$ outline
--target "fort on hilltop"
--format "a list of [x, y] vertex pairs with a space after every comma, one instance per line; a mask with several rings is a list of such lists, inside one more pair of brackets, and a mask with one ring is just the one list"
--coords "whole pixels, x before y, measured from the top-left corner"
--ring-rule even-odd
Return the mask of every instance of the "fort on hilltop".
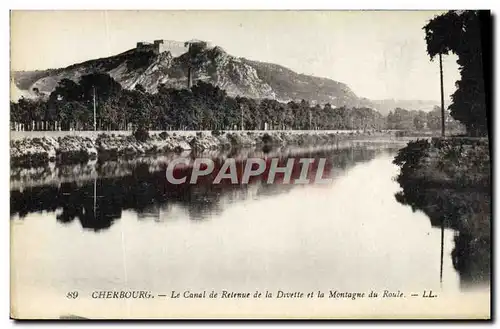
[[154, 43], [146, 42], [137, 42], [136, 51], [141, 52], [147, 52], [151, 51], [158, 54], [168, 51], [172, 54], [173, 57], [178, 57], [185, 53], [189, 50], [189, 45], [204, 48], [213, 47], [210, 43], [204, 41], [198, 40], [191, 40], [186, 42], [182, 42], [169, 40], [154, 40]]

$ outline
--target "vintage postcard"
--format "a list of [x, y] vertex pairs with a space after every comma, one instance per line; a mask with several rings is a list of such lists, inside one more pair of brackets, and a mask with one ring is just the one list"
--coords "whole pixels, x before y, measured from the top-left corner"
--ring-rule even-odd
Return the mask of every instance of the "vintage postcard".
[[10, 173], [11, 317], [17, 319], [491, 319], [491, 148], [489, 139], [491, 104], [491, 20], [489, 11], [461, 10], [423, 11], [11, 11], [10, 128]]

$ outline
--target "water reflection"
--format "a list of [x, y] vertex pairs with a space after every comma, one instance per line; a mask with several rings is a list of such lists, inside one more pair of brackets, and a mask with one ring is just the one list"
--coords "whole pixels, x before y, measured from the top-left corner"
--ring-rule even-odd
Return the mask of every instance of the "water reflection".
[[[282, 184], [283, 174], [277, 174], [274, 184], [267, 184], [267, 171], [260, 175], [252, 178], [248, 184], [230, 184], [229, 180], [223, 180], [221, 184], [212, 184], [213, 177], [209, 176], [200, 179], [196, 185], [190, 184], [173, 185], [167, 182], [165, 175], [166, 164], [174, 157], [188, 155], [193, 158], [201, 155], [193, 154], [171, 155], [161, 157], [89, 164], [70, 167], [36, 169], [29, 172], [15, 171], [11, 180], [11, 216], [18, 216], [22, 219], [31, 213], [44, 211], [55, 212], [57, 221], [61, 223], [70, 223], [77, 220], [84, 229], [99, 231], [111, 227], [115, 221], [121, 219], [123, 210], [132, 210], [137, 213], [139, 219], [149, 219], [157, 221], [168, 219], [170, 212], [179, 207], [188, 213], [190, 219], [197, 220], [206, 219], [223, 212], [225, 204], [230, 204], [250, 198], [258, 198], [287, 192], [301, 185]], [[326, 158], [326, 164], [323, 177], [334, 179], [356, 164], [373, 159], [380, 153], [397, 150], [397, 145], [368, 145], [360, 143], [351, 144], [337, 145], [329, 149], [283, 150], [270, 151], [252, 150], [243, 150], [226, 154], [203, 154], [204, 157], [211, 156], [215, 163], [214, 174], [228, 156], [236, 159], [239, 178], [241, 176], [247, 157], [264, 157], [268, 160], [275, 157], [280, 158], [280, 166], [284, 166], [289, 158], [305, 157], [317, 159]], [[294, 167], [292, 174], [292, 181], [300, 176], [300, 168]], [[309, 176], [314, 177], [318, 166], [313, 164], [309, 171]], [[185, 168], [188, 175], [191, 168]]]
[[410, 205], [413, 210], [421, 210], [427, 215], [433, 227], [454, 229], [454, 247], [451, 255], [454, 267], [459, 274], [461, 287], [465, 289], [483, 285], [489, 285], [491, 269], [491, 240], [490, 236], [491, 228], [491, 195], [488, 186], [480, 186], [468, 187], [464, 186], [448, 187], [438, 187], [428, 184], [423, 181], [419, 183], [413, 180], [407, 180], [400, 177], [399, 182], [403, 190], [395, 194], [397, 201], [405, 205]]
[[[196, 184], [170, 185], [166, 183], [165, 164], [180, 154], [158, 157], [82, 165], [73, 169], [58, 167], [16, 172], [11, 181], [11, 227], [14, 235], [13, 252], [19, 285], [54, 290], [59, 297], [74, 289], [87, 292], [97, 289], [150, 289], [162, 293], [175, 289], [230, 289], [242, 291], [275, 287], [292, 290], [314, 290], [336, 288], [358, 291], [370, 289], [413, 289], [417, 292], [427, 289], [439, 290], [439, 229], [432, 228], [427, 216], [395, 201], [394, 194], [400, 188], [393, 178], [399, 170], [390, 161], [402, 144], [355, 143], [322, 149], [280, 150], [242, 150], [228, 154], [209, 153], [218, 166], [228, 157], [235, 158], [240, 168], [244, 166], [246, 157], [279, 157], [282, 164], [290, 157], [326, 158], [328, 164], [324, 176], [332, 178], [331, 184], [305, 185], [267, 184], [265, 173], [245, 185], [211, 184], [209, 178]], [[445, 270], [445, 289], [457, 290], [458, 277], [452, 263], [453, 231], [446, 230]], [[195, 158], [197, 154], [181, 154]]]
[[[268, 200], [279, 195], [283, 196], [295, 189], [316, 187], [283, 183], [283, 174], [278, 174], [274, 184], [267, 184], [267, 171], [251, 179], [248, 184], [231, 184], [229, 180], [223, 180], [221, 184], [212, 184], [214, 174], [198, 180], [198, 184], [173, 185], [166, 181], [165, 169], [169, 161], [177, 157], [210, 157], [215, 161], [215, 174], [227, 158], [235, 159], [240, 178], [248, 157], [260, 157], [265, 159], [278, 158], [280, 166], [284, 166], [288, 159], [304, 157], [317, 159], [326, 158], [326, 164], [323, 177], [333, 179], [332, 185], [317, 185], [318, 189], [325, 188], [325, 195], [335, 193], [335, 182], [353, 168], [383, 155], [388, 157], [378, 171], [376, 166], [356, 179], [364, 180], [361, 186], [342, 185], [346, 194], [359, 198], [358, 202], [371, 211], [379, 223], [372, 223], [374, 230], [367, 230], [363, 226], [372, 219], [358, 214], [355, 209], [342, 213], [343, 206], [349, 206], [336, 199], [341, 215], [351, 219], [344, 229], [337, 227], [343, 236], [353, 234], [365, 234], [365, 239], [354, 236], [344, 242], [352, 248], [360, 248], [382, 230], [389, 232], [397, 226], [398, 232], [405, 231], [404, 225], [396, 224], [411, 218], [404, 211], [384, 202], [372, 203], [370, 199], [359, 195], [364, 192], [359, 189], [377, 189], [379, 194], [386, 194], [394, 201], [392, 186], [391, 175], [385, 162], [390, 163], [390, 158], [402, 145], [394, 144], [351, 143], [342, 145], [335, 145], [327, 149], [297, 149], [261, 150], [257, 149], [233, 150], [228, 153], [209, 152], [202, 154], [187, 153], [179, 154], [167, 154], [159, 157], [89, 163], [70, 166], [48, 166], [40, 168], [13, 168], [11, 178], [11, 219], [29, 219], [32, 214], [44, 212], [44, 220], [54, 220], [63, 225], [78, 222], [85, 232], [106, 232], [129, 212], [136, 214], [139, 221], [164, 222], [186, 217], [193, 221], [203, 221], [221, 218], [230, 205], [243, 204], [249, 200]], [[444, 258], [458, 272], [461, 287], [466, 288], [473, 284], [482, 284], [490, 281], [490, 195], [488, 189], [458, 190], [419, 186], [412, 183], [402, 184], [403, 190], [395, 195], [399, 203], [424, 212], [432, 227], [439, 229], [443, 223], [445, 228], [453, 230]], [[323, 230], [313, 230], [326, 224], [322, 220], [334, 222], [340, 218], [316, 218], [301, 229], [309, 230], [314, 239], [321, 239]], [[416, 248], [429, 248], [439, 256], [438, 246], [426, 246], [423, 237], [429, 234], [424, 226], [415, 235]], [[377, 217], [377, 212], [381, 211], [400, 212], [404, 220], [386, 215]], [[293, 168], [292, 181], [300, 176], [300, 168]], [[313, 165], [308, 173], [310, 178], [316, 175], [317, 166]], [[189, 176], [192, 168], [183, 168], [183, 173]], [[325, 209], [310, 210], [325, 214], [329, 212]], [[462, 216], [471, 220], [465, 221], [452, 220]], [[277, 200], [275, 207], [288, 207]], [[459, 222], [469, 223], [470, 227], [459, 226]], [[376, 183], [370, 181], [380, 174]], [[370, 246], [369, 253], [373, 252], [375, 246]], [[345, 240], [338, 238], [335, 243]], [[387, 247], [394, 252], [393, 246]], [[381, 251], [385, 249], [377, 244]]]

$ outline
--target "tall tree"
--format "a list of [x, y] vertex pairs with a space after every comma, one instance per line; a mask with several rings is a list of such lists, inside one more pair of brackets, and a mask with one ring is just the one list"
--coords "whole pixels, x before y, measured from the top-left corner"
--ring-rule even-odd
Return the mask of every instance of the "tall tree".
[[457, 55], [461, 79], [456, 83], [457, 89], [452, 96], [452, 103], [449, 107], [452, 116], [464, 124], [469, 134], [475, 136], [487, 134], [487, 120], [483, 71], [480, 15], [478, 11], [450, 11], [431, 20], [424, 28], [428, 54], [432, 60], [436, 55], [453, 53]]

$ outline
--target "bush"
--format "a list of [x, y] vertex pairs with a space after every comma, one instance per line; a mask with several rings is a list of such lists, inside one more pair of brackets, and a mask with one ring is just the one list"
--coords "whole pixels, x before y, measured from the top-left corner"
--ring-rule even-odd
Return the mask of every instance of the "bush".
[[146, 142], [149, 138], [149, 132], [146, 128], [140, 127], [134, 132], [134, 136], [138, 142]]
[[399, 150], [398, 153], [393, 160], [393, 163], [399, 166], [404, 169], [409, 168], [416, 168], [420, 163], [421, 159], [427, 156], [430, 147], [430, 143], [425, 139], [417, 139], [416, 141], [412, 141], [408, 142], [407, 146]]
[[227, 136], [228, 139], [231, 145], [237, 145], [241, 144], [241, 140], [236, 134], [232, 133], [228, 133]]
[[265, 144], [271, 144], [273, 142], [273, 138], [267, 133], [265, 133], [262, 137], [262, 142]]
[[168, 137], [168, 133], [165, 131], [164, 131], [160, 133], [159, 136], [161, 139], [167, 139]]
[[212, 136], [217, 137], [221, 136], [221, 135], [224, 133], [218, 130], [214, 130], [211, 132]]

